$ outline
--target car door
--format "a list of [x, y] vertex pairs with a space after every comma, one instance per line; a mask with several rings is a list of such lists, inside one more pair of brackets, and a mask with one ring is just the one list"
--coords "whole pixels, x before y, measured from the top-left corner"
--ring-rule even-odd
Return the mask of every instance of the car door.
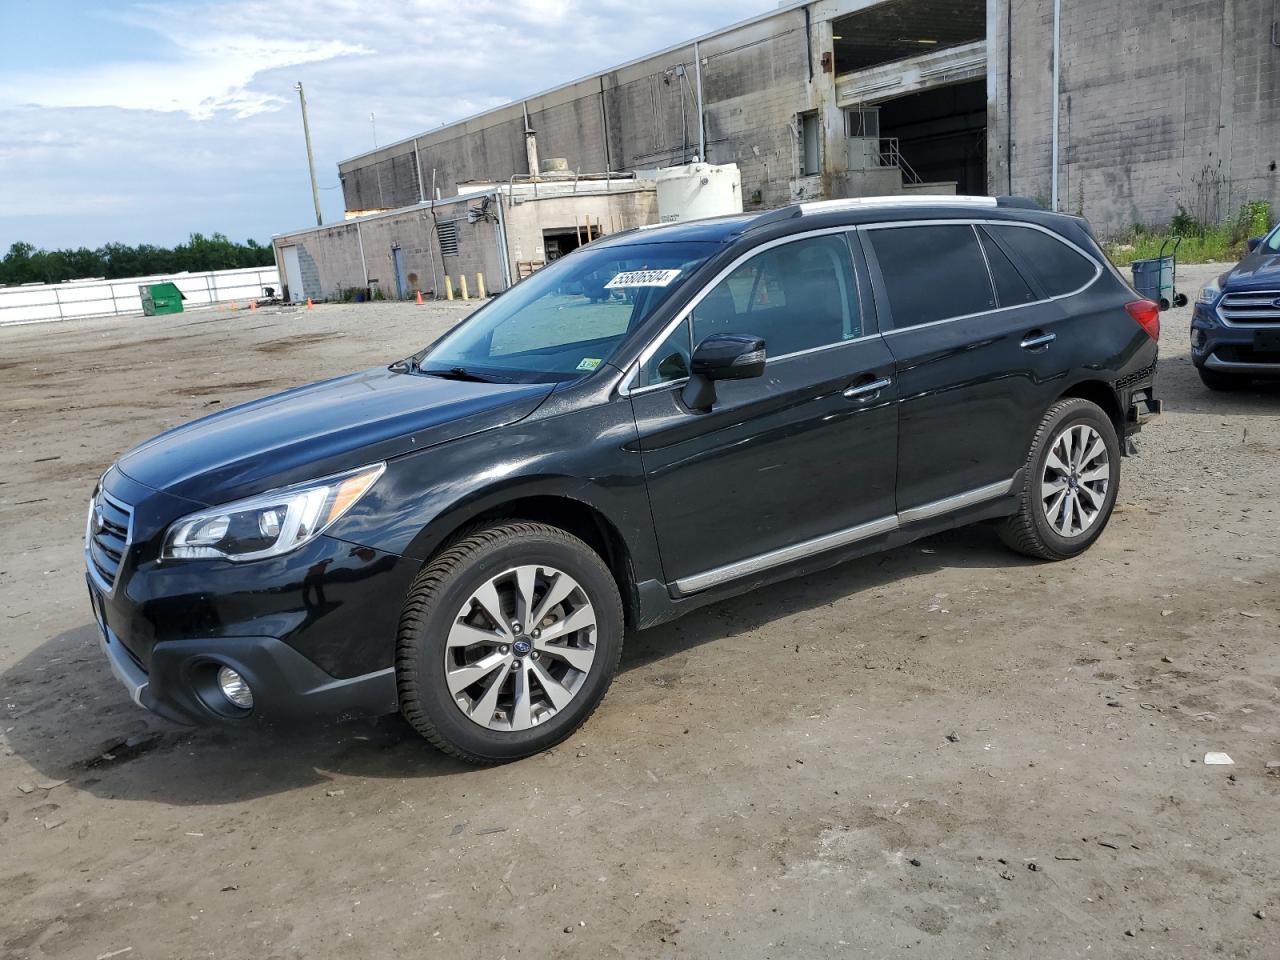
[[[896, 431], [892, 355], [875, 329], [864, 266], [855, 266], [847, 230], [835, 229], [772, 241], [746, 254], [714, 279], [642, 357], [631, 394], [647, 486], [666, 579], [687, 594], [884, 532], [893, 526]], [[769, 358], [762, 378], [717, 382], [717, 402], [708, 413], [691, 412], [680, 399], [693, 346], [714, 332], [763, 336]]]
[[1066, 314], [1058, 302], [1046, 298], [1036, 282], [1025, 277], [978, 223], [951, 221], [881, 224], [862, 228], [885, 339], [894, 357], [899, 396], [897, 508], [904, 524], [1004, 495], [1025, 459], [1036, 427], [1071, 366], [1057, 343]]

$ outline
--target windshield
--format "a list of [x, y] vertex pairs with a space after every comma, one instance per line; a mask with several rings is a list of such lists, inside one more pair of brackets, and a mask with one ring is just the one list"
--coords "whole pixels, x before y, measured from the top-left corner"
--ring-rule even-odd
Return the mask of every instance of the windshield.
[[630, 245], [582, 249], [545, 267], [507, 292], [454, 329], [419, 359], [421, 372], [471, 379], [523, 382], [557, 382], [583, 377], [609, 360], [622, 340], [686, 283], [690, 275], [720, 247], [712, 242], [640, 242]]
[[1272, 231], [1261, 246], [1267, 252], [1280, 252], [1280, 225]]

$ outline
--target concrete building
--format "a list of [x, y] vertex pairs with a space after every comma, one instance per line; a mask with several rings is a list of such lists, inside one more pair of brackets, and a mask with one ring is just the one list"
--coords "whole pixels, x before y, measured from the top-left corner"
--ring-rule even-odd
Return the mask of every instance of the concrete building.
[[1269, 200], [1280, 208], [1276, 164], [1280, 150], [1280, 15], [1272, 0], [818, 0], [794, 3], [666, 50], [344, 161], [338, 166], [348, 213], [392, 209], [452, 195], [468, 179], [497, 181], [538, 171], [538, 155], [568, 158], [570, 168], [585, 171], [649, 169], [701, 157], [715, 163], [738, 163], [746, 209], [770, 207], [801, 199], [918, 192], [1019, 193], [1089, 216], [1102, 233], [1115, 233], [1136, 222], [1166, 222], [1180, 205], [1210, 221], [1231, 215], [1245, 200]]
[[340, 224], [305, 229], [274, 236], [273, 245], [286, 295], [295, 302], [377, 292], [388, 299], [408, 299], [420, 291], [431, 296], [445, 296], [447, 276], [455, 293], [496, 292], [601, 233], [610, 233], [657, 221], [655, 182], [632, 177], [580, 178], [560, 176], [516, 184], [461, 183], [461, 194], [434, 202], [429, 201], [351, 218]]

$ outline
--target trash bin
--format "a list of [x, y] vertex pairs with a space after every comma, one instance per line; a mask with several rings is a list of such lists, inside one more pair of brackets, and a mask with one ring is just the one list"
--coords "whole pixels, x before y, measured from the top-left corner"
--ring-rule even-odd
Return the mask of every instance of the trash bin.
[[[1176, 291], [1176, 254], [1182, 238], [1176, 235], [1166, 239], [1159, 249], [1159, 257], [1133, 261], [1131, 265], [1134, 289], [1142, 296], [1157, 303], [1160, 310], [1167, 310], [1171, 306], [1185, 306], [1187, 302], [1186, 296]], [[1171, 244], [1172, 248], [1169, 254], [1164, 254]]]
[[185, 297], [173, 282], [163, 282], [149, 285], [141, 285], [139, 289], [144, 315], [151, 316], [175, 314], [183, 312], [183, 301]]
[[1166, 310], [1173, 297], [1174, 258], [1170, 256], [1141, 260], [1134, 260], [1131, 265], [1135, 290], [1142, 296], [1159, 304]]

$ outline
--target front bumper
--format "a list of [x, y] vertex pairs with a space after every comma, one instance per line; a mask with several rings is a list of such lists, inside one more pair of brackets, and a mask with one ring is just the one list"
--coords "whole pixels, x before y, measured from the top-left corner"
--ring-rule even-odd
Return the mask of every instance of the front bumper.
[[1280, 378], [1280, 324], [1263, 324], [1225, 323], [1214, 306], [1197, 303], [1191, 321], [1191, 355], [1193, 363], [1198, 369], [1255, 378]]
[[[397, 711], [397, 689], [393, 667], [342, 680], [326, 673], [292, 647], [273, 637], [249, 637], [172, 641], [155, 646], [148, 669], [144, 668], [99, 614], [101, 601], [92, 582], [89, 587], [98, 621], [99, 642], [113, 673], [136, 704], [172, 721], [190, 725], [247, 721], [282, 723], [322, 717], [376, 716]], [[235, 706], [220, 693], [215, 680], [219, 667], [228, 666], [245, 678], [254, 694], [254, 705], [249, 711]]]
[[[304, 718], [386, 714], [397, 709], [394, 650], [400, 607], [420, 564], [398, 556], [322, 536], [286, 556], [245, 563], [225, 561], [159, 561], [159, 546], [168, 524], [191, 508], [189, 504], [141, 486], [113, 469], [102, 483], [113, 503], [126, 505], [133, 511], [117, 574], [108, 582], [86, 549], [86, 578], [101, 645], [114, 674], [137, 704], [169, 719], [186, 724], [290, 721]], [[223, 665], [245, 677], [255, 697], [252, 709], [237, 708], [219, 690], [215, 676]]]

